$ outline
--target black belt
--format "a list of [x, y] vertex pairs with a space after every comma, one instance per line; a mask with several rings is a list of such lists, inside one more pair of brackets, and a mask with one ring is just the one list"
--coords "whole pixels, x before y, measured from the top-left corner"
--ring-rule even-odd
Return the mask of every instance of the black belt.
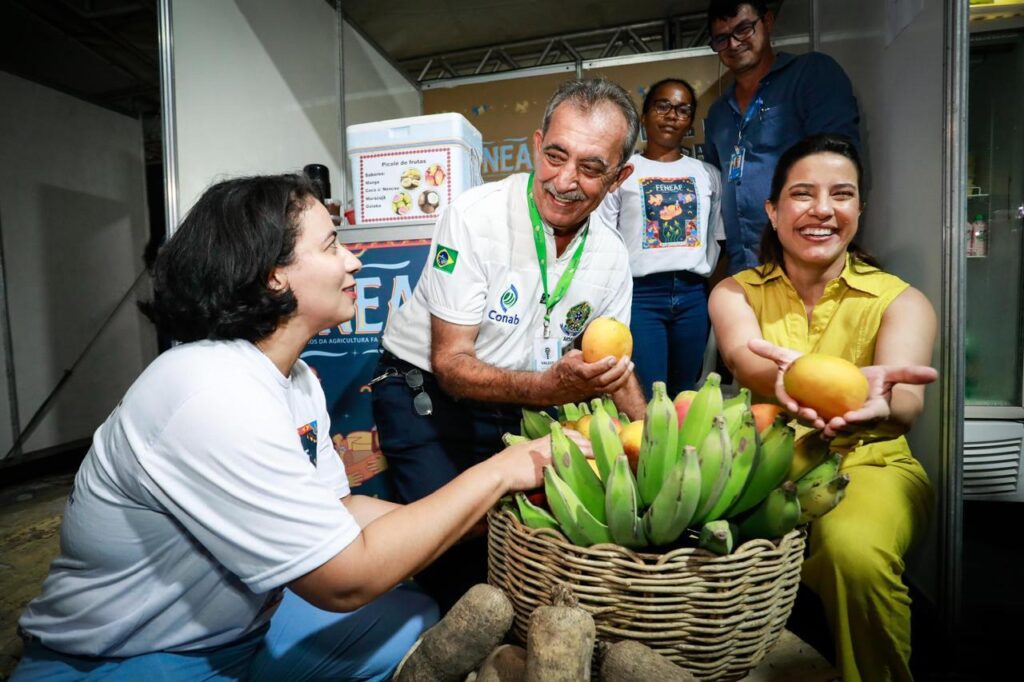
[[674, 280], [679, 280], [688, 284], [705, 284], [709, 281], [707, 277], [688, 271], [667, 271], [665, 272], [658, 272], [634, 278], [637, 281], [651, 281], [656, 282]]
[[[434, 374], [415, 365], [399, 358], [389, 351], [382, 348], [379, 363], [385, 366], [392, 367], [407, 378], [405, 383], [409, 384], [409, 373], [414, 371], [421, 373], [424, 385], [428, 383], [443, 391]], [[496, 412], [508, 415], [516, 415], [521, 414], [522, 406], [517, 404], [486, 402], [454, 397], [449, 395], [450, 399], [462, 405], [491, 412]]]
[[433, 381], [437, 381], [435, 380], [432, 373], [408, 362], [399, 358], [389, 351], [382, 349], [380, 356], [380, 362], [385, 365], [393, 367], [404, 373], [413, 370], [418, 370], [423, 373], [425, 379], [428, 377]]

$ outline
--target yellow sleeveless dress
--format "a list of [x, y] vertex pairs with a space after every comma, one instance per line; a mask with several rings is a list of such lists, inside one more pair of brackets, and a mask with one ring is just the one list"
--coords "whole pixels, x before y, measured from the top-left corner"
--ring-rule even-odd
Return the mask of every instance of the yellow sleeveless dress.
[[[902, 577], [905, 553], [926, 526], [934, 501], [927, 475], [911, 453], [905, 437], [884, 440], [866, 430], [835, 442], [845, 454], [841, 470], [852, 478], [842, 504], [812, 525], [809, 553], [802, 570], [803, 582], [821, 598], [833, 634], [838, 664], [845, 682], [899, 680], [910, 680], [910, 598]], [[861, 367], [873, 364], [875, 343], [885, 308], [909, 286], [897, 277], [849, 257], [840, 276], [828, 283], [808, 320], [806, 308], [782, 269], [776, 267], [762, 275], [762, 268], [751, 268], [735, 275], [757, 317], [764, 339], [774, 344], [807, 353], [822, 353], [842, 357]]]

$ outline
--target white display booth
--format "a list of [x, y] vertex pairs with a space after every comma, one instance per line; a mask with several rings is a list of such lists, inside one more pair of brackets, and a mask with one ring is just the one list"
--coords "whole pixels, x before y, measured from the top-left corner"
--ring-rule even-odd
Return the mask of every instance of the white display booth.
[[[961, 476], [959, 463], [963, 442], [963, 303], [965, 168], [965, 74], [967, 55], [967, 3], [956, 0], [928, 0], [862, 3], [812, 2], [793, 4], [807, 13], [794, 24], [804, 28], [784, 39], [797, 43], [793, 50], [818, 49], [835, 57], [851, 77], [860, 106], [868, 179], [868, 202], [861, 242], [892, 271], [926, 293], [940, 315], [940, 333], [933, 360], [941, 379], [927, 389], [925, 411], [909, 437], [913, 451], [931, 476], [938, 500], [930, 536], [911, 561], [910, 578], [950, 629], [957, 623], [960, 589]], [[422, 114], [421, 92], [389, 61], [323, 0], [296, 0], [288, 3], [236, 0], [205, 4], [192, 0], [162, 0], [166, 164], [168, 172], [168, 224], [174, 226], [205, 186], [225, 175], [298, 170], [310, 162], [327, 165], [335, 188], [346, 187], [345, 125]], [[416, 226], [342, 228], [346, 240], [353, 244], [430, 238], [430, 224]], [[407, 292], [396, 282], [387, 300], [368, 295], [375, 308], [397, 304]], [[709, 49], [646, 56], [650, 61], [708, 56]], [[597, 71], [626, 63], [621, 60], [593, 60], [585, 71]], [[502, 87], [516, 88], [515, 76], [504, 75]], [[342, 444], [351, 449], [370, 434]]]

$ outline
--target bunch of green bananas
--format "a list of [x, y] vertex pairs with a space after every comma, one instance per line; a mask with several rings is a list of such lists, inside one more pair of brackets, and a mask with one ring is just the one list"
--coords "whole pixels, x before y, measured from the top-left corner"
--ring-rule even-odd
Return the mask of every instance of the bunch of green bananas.
[[[607, 542], [635, 549], [674, 545], [690, 527], [701, 546], [717, 554], [727, 554], [742, 541], [758, 538], [774, 539], [827, 513], [841, 501], [850, 477], [839, 473], [840, 455], [828, 452], [828, 443], [814, 432], [798, 441], [784, 414], [759, 433], [746, 388], [732, 399], [723, 399], [719, 375], [711, 373], [693, 398], [681, 425], [663, 382], [653, 383], [653, 396], [646, 409], [635, 476], [614, 423], [628, 421], [608, 398], [557, 407], [557, 420], [547, 413], [523, 409], [522, 436], [506, 435], [506, 442], [550, 436], [553, 463], [543, 471], [547, 509], [519, 493], [512, 508], [527, 527], [558, 529], [573, 543], [584, 547]], [[593, 466], [563, 430], [579, 425], [590, 440], [594, 457]]]

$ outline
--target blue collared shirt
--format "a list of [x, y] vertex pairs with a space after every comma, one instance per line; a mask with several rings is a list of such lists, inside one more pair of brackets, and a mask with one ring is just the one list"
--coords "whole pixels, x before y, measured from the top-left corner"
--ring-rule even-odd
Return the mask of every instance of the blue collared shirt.
[[[768, 74], [761, 79], [750, 107], [760, 99], [760, 105], [739, 136], [743, 116], [735, 98], [735, 83], [712, 105], [705, 123], [705, 160], [722, 170], [722, 214], [725, 227], [729, 275], [757, 265], [761, 235], [768, 221], [763, 204], [770, 194], [771, 180], [777, 161], [785, 150], [808, 135], [825, 132], [847, 135], [859, 146], [858, 111], [850, 80], [835, 60], [823, 53], [811, 52], [800, 56], [778, 52]], [[746, 151], [741, 179], [729, 181], [728, 165], [738, 140]]]

